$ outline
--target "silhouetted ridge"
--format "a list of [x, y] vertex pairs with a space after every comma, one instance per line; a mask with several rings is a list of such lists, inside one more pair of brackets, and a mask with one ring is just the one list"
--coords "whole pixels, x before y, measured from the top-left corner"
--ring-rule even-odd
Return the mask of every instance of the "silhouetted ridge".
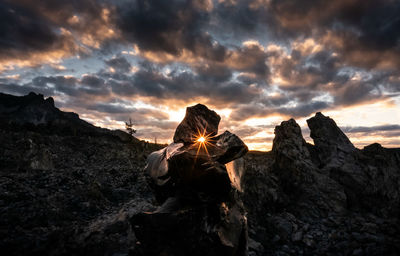
[[0, 93], [0, 125], [3, 129], [16, 130], [26, 130], [49, 134], [72, 135], [83, 134], [95, 136], [109, 135], [116, 136], [123, 140], [128, 140], [133, 138], [124, 132], [119, 130], [115, 131], [111, 131], [103, 128], [97, 127], [79, 118], [79, 115], [73, 112], [66, 112], [62, 111], [55, 106], [53, 97], [49, 97], [45, 99], [43, 95], [31, 92], [27, 95], [23, 96], [17, 96]]

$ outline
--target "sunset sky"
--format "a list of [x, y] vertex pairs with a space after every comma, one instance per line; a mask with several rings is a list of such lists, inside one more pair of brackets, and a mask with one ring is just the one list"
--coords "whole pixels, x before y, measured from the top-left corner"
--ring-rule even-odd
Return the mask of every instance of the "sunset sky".
[[54, 97], [57, 108], [78, 113], [80, 117], [96, 125], [116, 129], [124, 129], [124, 122], [131, 118], [137, 131], [137, 138], [167, 143], [171, 142], [174, 130], [184, 116], [186, 107], [198, 103], [203, 103], [221, 115], [220, 132], [227, 129], [239, 135], [251, 149], [270, 150], [275, 126], [292, 117], [301, 125], [305, 139], [310, 141], [306, 120], [319, 111], [333, 118], [357, 147], [361, 148], [376, 141], [387, 147], [400, 147], [400, 1], [396, 0], [256, 0], [252, 1], [230, 0], [122, 0], [118, 1], [104, 0], [0, 0], [0, 92], [23, 96], [31, 91]]

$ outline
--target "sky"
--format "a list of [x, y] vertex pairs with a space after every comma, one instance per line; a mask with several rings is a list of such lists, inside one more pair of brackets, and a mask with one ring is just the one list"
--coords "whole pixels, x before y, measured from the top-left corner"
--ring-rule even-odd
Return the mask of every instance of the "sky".
[[124, 129], [124, 122], [131, 118], [139, 138], [164, 143], [172, 142], [173, 131], [184, 116], [186, 107], [201, 102], [221, 115], [220, 131], [228, 130], [240, 136], [252, 150], [270, 150], [274, 136], [274, 126], [294, 117], [301, 127], [306, 140], [311, 142], [306, 120], [319, 112], [334, 119], [356, 146], [360, 148], [377, 141], [386, 147], [400, 147], [400, 0], [247, 0], [118, 0], [0, 0], [0, 92], [21, 95], [34, 91], [47, 97], [52, 96], [60, 110], [77, 112], [81, 118], [99, 126], [114, 129]]

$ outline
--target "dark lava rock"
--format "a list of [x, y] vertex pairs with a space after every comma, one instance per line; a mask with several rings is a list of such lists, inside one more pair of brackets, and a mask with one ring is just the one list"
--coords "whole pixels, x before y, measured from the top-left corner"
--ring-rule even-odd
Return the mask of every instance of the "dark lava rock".
[[185, 116], [182, 122], [177, 126], [173, 139], [175, 143], [183, 142], [181, 143], [193, 143], [196, 137], [200, 134], [211, 136], [217, 135], [218, 131], [218, 127], [220, 120], [220, 116], [214, 111], [209, 110], [207, 107], [201, 104], [196, 105], [191, 107], [187, 107]]
[[[272, 152], [264, 153], [249, 152], [245, 158], [246, 176], [243, 183], [244, 189], [243, 200], [248, 213], [250, 239], [262, 244], [265, 252], [261, 253], [254, 251], [255, 255], [358, 255], [396, 255], [400, 254], [399, 201], [400, 149], [385, 149], [378, 144], [373, 144], [361, 150], [355, 148], [333, 120], [318, 113], [308, 122], [315, 145], [307, 144], [303, 139], [300, 128], [294, 120], [285, 121], [275, 128], [275, 137]], [[382, 225], [389, 221], [392, 226]]]
[[[275, 137], [272, 152], [275, 156], [275, 162], [274, 171], [279, 178], [282, 186], [286, 193], [294, 199], [299, 214], [314, 216], [320, 216], [331, 212], [335, 212], [339, 213], [344, 211], [346, 203], [346, 196], [342, 188], [326, 174], [320, 173], [312, 161], [305, 141], [302, 136], [300, 126], [292, 119], [284, 122], [275, 128]], [[318, 194], [314, 193], [318, 190]]]
[[170, 212], [157, 212], [149, 214], [144, 213], [135, 215], [131, 220], [132, 225], [138, 238], [138, 244], [133, 255], [211, 255], [215, 256], [224, 255], [245, 255], [247, 244], [247, 233], [244, 229], [246, 226], [246, 221], [243, 214], [237, 205], [219, 204], [221, 205], [209, 204], [197, 204]]
[[399, 214], [400, 206], [400, 197], [399, 193], [400, 179], [400, 153], [397, 149], [386, 149], [377, 144], [373, 144], [364, 148], [364, 150], [359, 150], [354, 147], [347, 137], [340, 129], [333, 120], [319, 113], [314, 117], [307, 121], [311, 131], [311, 136], [314, 140], [315, 146], [313, 147], [320, 162], [319, 167], [323, 173], [328, 173], [330, 177], [343, 186], [348, 199], [348, 207], [370, 209], [379, 214], [395, 216]]
[[119, 130], [113, 131], [95, 126], [79, 118], [78, 114], [71, 112], [64, 112], [55, 107], [53, 98], [50, 97], [45, 99], [43, 95], [32, 92], [24, 96], [16, 96], [0, 93], [0, 128], [4, 130], [13, 131], [20, 131], [27, 130], [38, 133], [48, 135], [52, 134], [56, 135], [71, 136], [104, 136], [117, 137], [123, 141], [139, 141], [125, 132]]
[[307, 120], [307, 123], [311, 131], [310, 136], [314, 141], [314, 144], [318, 150], [319, 157], [321, 162], [325, 165], [330, 164], [330, 162], [335, 161], [342, 162], [346, 155], [356, 150], [354, 146], [347, 137], [340, 129], [336, 124], [334, 120], [330, 118], [323, 115], [322, 113], [318, 112], [315, 116]]
[[[227, 131], [218, 136], [214, 136], [218, 128], [219, 116], [201, 104], [188, 108], [185, 118], [177, 129], [173, 143], [163, 149], [153, 153], [149, 156], [146, 170], [152, 179], [157, 198], [162, 205], [155, 212], [136, 215], [132, 219], [132, 225], [136, 227], [135, 231], [139, 244], [134, 252], [141, 255], [247, 255], [247, 223], [242, 203], [237, 195], [241, 187], [241, 180], [244, 174], [243, 162], [238, 160], [225, 167], [230, 162], [242, 157], [248, 150], [246, 145], [235, 135]], [[196, 134], [208, 134], [206, 142], [198, 142], [193, 139]], [[211, 127], [211, 134], [207, 131], [207, 127]], [[186, 143], [175, 143], [181, 141]]]
[[[133, 232], [129, 232], [130, 224], [116, 228], [125, 215], [129, 217], [134, 211], [155, 210], [150, 203], [155, 200], [142, 172], [146, 157], [149, 153], [160, 148], [160, 146], [139, 141], [121, 131], [116, 136], [114, 131], [98, 128], [78, 118], [78, 115], [65, 113], [55, 108], [52, 100], [36, 94], [32, 93], [23, 97], [1, 94], [0, 99], [0, 248], [3, 254], [12, 255], [69, 255], [73, 254], [96, 255], [112, 255], [118, 252], [127, 252], [131, 246]], [[119, 214], [120, 209], [128, 208]], [[120, 232], [126, 227], [126, 232]]]

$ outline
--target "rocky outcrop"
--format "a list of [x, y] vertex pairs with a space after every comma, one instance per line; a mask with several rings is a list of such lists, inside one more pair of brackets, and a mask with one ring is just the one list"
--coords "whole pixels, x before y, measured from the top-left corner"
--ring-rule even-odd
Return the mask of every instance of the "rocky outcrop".
[[344, 162], [347, 155], [357, 150], [347, 137], [340, 129], [336, 124], [334, 120], [330, 118], [323, 115], [322, 113], [318, 112], [315, 116], [307, 120], [307, 123], [310, 129], [310, 136], [313, 140], [316, 147], [318, 151], [319, 161], [320, 165], [338, 165]]
[[327, 215], [329, 213], [340, 213], [344, 211], [346, 204], [346, 196], [342, 187], [333, 180], [327, 175], [320, 171], [313, 163], [305, 141], [302, 136], [300, 127], [293, 119], [283, 122], [275, 128], [275, 137], [272, 152], [274, 156], [275, 164], [273, 168], [274, 173], [278, 176], [283, 190], [290, 196], [295, 203], [290, 206], [297, 214], [315, 216]]
[[220, 117], [215, 111], [211, 111], [205, 106], [201, 104], [197, 104], [197, 105], [187, 108], [185, 117], [176, 129], [173, 139], [174, 143], [191, 143], [195, 140], [195, 136], [197, 136], [201, 134], [211, 136], [217, 135], [218, 131], [218, 126], [220, 121]]
[[80, 119], [76, 113], [68, 112], [63, 112], [55, 107], [53, 98], [50, 97], [45, 100], [43, 95], [32, 92], [25, 96], [16, 96], [0, 93], [0, 118], [2, 122], [12, 123], [20, 125], [31, 124], [37, 126], [37, 125], [58, 124], [78, 125], [88, 127], [92, 127], [94, 126]]
[[240, 158], [248, 151], [247, 146], [235, 135], [227, 131], [216, 137], [220, 117], [213, 111], [209, 110], [206, 106], [199, 104], [193, 107], [188, 107], [185, 118], [178, 127], [174, 137], [175, 142], [160, 150], [149, 155], [146, 171], [150, 177], [160, 206], [156, 211], [149, 213], [144, 213], [134, 216], [131, 221], [138, 239], [139, 245], [135, 248], [134, 253], [140, 255], [247, 255], [247, 224], [242, 203], [237, 195], [241, 189], [241, 180], [244, 174], [244, 168], [240, 166], [241, 161], [234, 162], [227, 168], [225, 164]]
[[285, 121], [275, 128], [275, 137], [272, 152], [261, 154], [247, 154], [246, 159], [246, 170], [244, 202], [249, 214], [249, 254], [258, 255], [395, 255], [400, 252], [399, 198], [400, 149], [386, 149], [377, 144], [373, 144], [361, 150], [355, 148], [333, 120], [318, 112], [314, 117], [308, 120], [311, 136], [314, 140], [314, 146], [304, 141], [300, 128], [294, 120]]
[[65, 112], [55, 107], [54, 100], [50, 97], [45, 99], [43, 95], [32, 92], [24, 96], [16, 96], [0, 93], [0, 126], [1, 130], [16, 131], [28, 130], [37, 133], [49, 135], [49, 134], [71, 136], [106, 136], [117, 137], [123, 141], [138, 141], [137, 139], [120, 130], [113, 131], [95, 126], [79, 118], [78, 114], [71, 112]]
[[340, 129], [333, 120], [318, 112], [315, 116], [307, 121], [311, 131], [311, 136], [314, 140], [314, 150], [317, 159], [319, 159], [318, 165], [322, 172], [326, 173], [343, 187], [348, 198], [347, 202], [348, 206], [359, 209], [370, 210], [382, 216], [398, 216], [400, 208], [400, 199], [399, 195], [400, 179], [400, 156], [398, 150], [385, 149], [378, 144], [373, 144], [361, 150], [355, 148], [347, 137]]

